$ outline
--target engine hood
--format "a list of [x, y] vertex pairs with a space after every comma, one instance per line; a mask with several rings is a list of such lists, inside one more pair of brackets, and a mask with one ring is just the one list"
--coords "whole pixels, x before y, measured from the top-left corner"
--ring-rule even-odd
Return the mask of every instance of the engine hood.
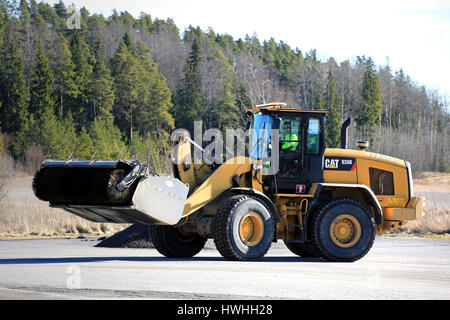
[[326, 148], [324, 155], [326, 157], [346, 157], [353, 158], [364, 159], [383, 162], [383, 163], [387, 163], [396, 165], [400, 167], [406, 168], [406, 163], [404, 160], [393, 157], [386, 155], [381, 154], [368, 151], [364, 151], [348, 149], [330, 148]]

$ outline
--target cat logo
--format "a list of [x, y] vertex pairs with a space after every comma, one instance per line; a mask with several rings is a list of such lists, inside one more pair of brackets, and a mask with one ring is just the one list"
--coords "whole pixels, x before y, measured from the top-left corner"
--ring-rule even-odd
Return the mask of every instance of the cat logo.
[[339, 167], [339, 159], [325, 159], [325, 168], [330, 169], [338, 169]]
[[355, 170], [356, 166], [356, 162], [354, 158], [340, 157], [325, 157], [324, 164], [324, 169], [327, 170], [349, 171], [351, 171]]

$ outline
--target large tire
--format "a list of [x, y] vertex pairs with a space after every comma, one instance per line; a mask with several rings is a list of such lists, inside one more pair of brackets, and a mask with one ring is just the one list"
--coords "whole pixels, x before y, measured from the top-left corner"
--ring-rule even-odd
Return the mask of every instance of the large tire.
[[315, 245], [308, 241], [307, 241], [303, 243], [290, 243], [285, 241], [285, 244], [288, 249], [293, 253], [301, 257], [306, 258], [313, 258], [320, 257], [320, 255], [317, 250]]
[[172, 226], [158, 225], [150, 225], [150, 234], [153, 243], [158, 252], [167, 257], [172, 258], [189, 258], [194, 256], [202, 250], [205, 244], [207, 239], [196, 234], [184, 234], [176, 228]]
[[319, 251], [321, 256], [330, 261], [345, 262], [355, 261], [363, 257], [369, 251], [373, 244], [376, 232], [374, 222], [367, 208], [359, 202], [349, 199], [336, 199], [323, 207], [318, 214], [314, 216], [312, 226], [312, 241]]
[[266, 254], [270, 247], [274, 236], [274, 220], [271, 211], [268, 206], [258, 199], [247, 196], [240, 195], [229, 198], [223, 202], [214, 218], [212, 225], [212, 234], [217, 249], [222, 256], [226, 259], [236, 261], [256, 261], [261, 259]]

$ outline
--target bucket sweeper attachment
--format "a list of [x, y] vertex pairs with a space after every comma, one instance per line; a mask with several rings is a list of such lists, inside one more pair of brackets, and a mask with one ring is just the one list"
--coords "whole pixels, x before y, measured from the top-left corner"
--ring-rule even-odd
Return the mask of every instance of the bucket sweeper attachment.
[[32, 187], [36, 196], [41, 200], [50, 202], [50, 206], [61, 208], [69, 212], [95, 222], [135, 223], [144, 224], [164, 224], [173, 225], [180, 221], [189, 188], [178, 179], [151, 175], [146, 165], [137, 160], [103, 161], [74, 161], [47, 160], [42, 165], [39, 171], [35, 174]]

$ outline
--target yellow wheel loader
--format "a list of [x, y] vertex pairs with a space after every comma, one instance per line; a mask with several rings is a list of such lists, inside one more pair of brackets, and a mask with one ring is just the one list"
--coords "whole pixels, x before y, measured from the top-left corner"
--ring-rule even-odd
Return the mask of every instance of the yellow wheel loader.
[[[341, 148], [332, 149], [325, 146], [324, 120], [328, 112], [320, 110], [301, 110], [288, 107], [283, 102], [257, 106], [248, 112], [249, 121], [247, 127], [249, 145], [247, 154], [230, 157], [223, 163], [211, 161], [216, 156], [191, 139], [188, 133], [177, 134], [172, 144], [173, 177], [164, 177], [151, 173], [146, 165], [136, 159], [110, 161], [92, 160], [46, 160], [33, 179], [33, 188], [37, 197], [69, 212], [95, 222], [129, 223], [149, 225], [152, 241], [156, 249], [166, 257], [192, 257], [201, 251], [207, 239], [212, 237], [220, 254], [228, 260], [252, 261], [261, 259], [268, 251], [272, 242], [282, 240], [290, 251], [301, 257], [321, 257], [330, 261], [355, 261], [364, 256], [372, 247], [376, 234], [395, 229], [422, 216], [425, 198], [414, 197], [410, 162], [367, 151], [368, 142], [358, 142], [358, 150], [347, 149], [347, 130], [349, 120], [343, 123], [341, 135]], [[197, 151], [206, 156], [197, 162], [194, 156]]]

